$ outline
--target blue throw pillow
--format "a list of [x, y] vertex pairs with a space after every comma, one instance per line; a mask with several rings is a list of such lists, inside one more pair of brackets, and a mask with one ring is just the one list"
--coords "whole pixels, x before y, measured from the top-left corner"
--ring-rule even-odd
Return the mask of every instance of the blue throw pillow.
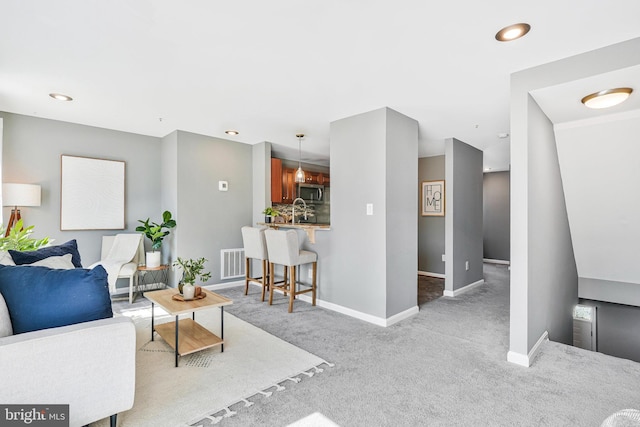
[[16, 265], [30, 264], [52, 256], [61, 256], [67, 254], [72, 254], [72, 263], [77, 268], [82, 268], [81, 259], [78, 249], [76, 240], [74, 239], [60, 245], [44, 247], [33, 251], [27, 251], [23, 252], [19, 251], [9, 250], [9, 253]]
[[60, 270], [37, 266], [8, 266], [0, 265], [0, 292], [5, 299], [15, 334], [68, 325], [111, 317], [113, 316], [106, 272], [102, 266], [96, 266], [93, 270], [79, 269]]

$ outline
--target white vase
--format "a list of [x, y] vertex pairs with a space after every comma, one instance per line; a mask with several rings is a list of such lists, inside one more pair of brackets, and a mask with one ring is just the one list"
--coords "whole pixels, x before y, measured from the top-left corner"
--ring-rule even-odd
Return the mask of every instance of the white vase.
[[195, 295], [195, 286], [191, 285], [184, 285], [183, 288], [183, 296], [185, 300], [190, 300], [194, 299]]
[[156, 251], [154, 252], [147, 252], [146, 255], [146, 268], [156, 268], [160, 266], [161, 264], [161, 253], [160, 251]]

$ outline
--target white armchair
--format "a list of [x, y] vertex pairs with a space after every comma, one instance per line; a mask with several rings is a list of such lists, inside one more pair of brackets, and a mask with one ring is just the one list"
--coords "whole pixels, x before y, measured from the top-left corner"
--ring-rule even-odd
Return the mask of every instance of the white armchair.
[[[144, 264], [145, 255], [142, 234], [123, 234], [120, 236], [128, 236], [125, 253], [135, 253], [128, 263], [118, 263], [114, 268], [110, 268], [106, 261], [112, 255], [112, 249], [116, 240], [116, 235], [108, 236], [103, 236], [102, 240], [101, 259], [100, 263], [102, 264], [110, 275], [117, 274], [117, 279], [124, 278], [129, 279], [129, 302], [133, 303], [133, 294], [138, 284], [138, 278], [137, 271], [139, 265]], [[115, 281], [110, 277], [109, 281], [111, 294], [119, 292], [115, 286]], [[117, 265], [121, 265], [118, 272], [114, 274], [114, 270], [117, 270]], [[137, 242], [136, 241], [135, 237], [138, 237]], [[127, 254], [125, 258], [130, 257]]]

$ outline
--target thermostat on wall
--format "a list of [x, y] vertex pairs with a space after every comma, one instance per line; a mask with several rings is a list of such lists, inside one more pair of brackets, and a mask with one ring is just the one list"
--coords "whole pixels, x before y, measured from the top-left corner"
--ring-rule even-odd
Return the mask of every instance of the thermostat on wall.
[[226, 181], [219, 181], [219, 191], [228, 191], [228, 182]]

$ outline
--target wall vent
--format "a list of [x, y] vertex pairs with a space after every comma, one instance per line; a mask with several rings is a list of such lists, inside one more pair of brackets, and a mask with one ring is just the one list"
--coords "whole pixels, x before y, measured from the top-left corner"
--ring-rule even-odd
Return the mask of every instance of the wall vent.
[[234, 249], [221, 249], [221, 280], [236, 278], [245, 276], [245, 259], [244, 248], [238, 248]]

